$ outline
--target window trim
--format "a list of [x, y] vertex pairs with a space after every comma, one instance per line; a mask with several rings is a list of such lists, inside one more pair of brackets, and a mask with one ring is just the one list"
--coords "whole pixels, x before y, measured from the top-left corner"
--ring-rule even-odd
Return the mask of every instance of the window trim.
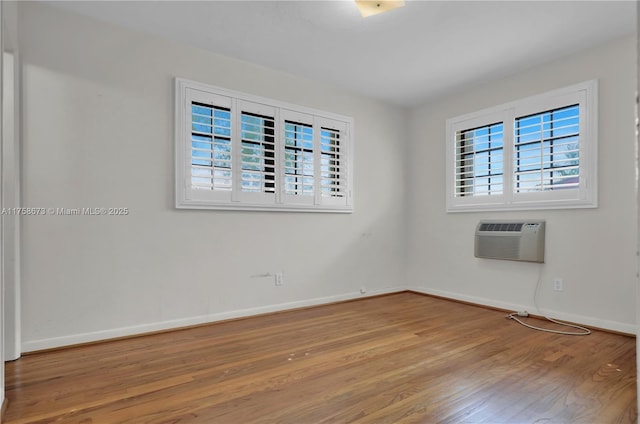
[[[598, 144], [598, 80], [590, 80], [541, 94], [452, 118], [446, 120], [446, 212], [470, 212], [557, 209], [598, 208], [597, 184], [598, 178], [597, 160]], [[516, 119], [567, 106], [573, 104], [579, 104], [580, 148], [580, 179], [578, 188], [572, 189], [526, 193], [514, 193], [514, 127]], [[461, 131], [493, 124], [498, 122], [503, 122], [504, 145], [503, 156], [503, 193], [498, 195], [456, 196], [456, 134]]]
[[[175, 208], [181, 209], [245, 210], [260, 211], [323, 212], [353, 213], [353, 146], [354, 118], [291, 104], [222, 88], [181, 78], [175, 78]], [[191, 111], [192, 102], [202, 102], [204, 98], [209, 105], [231, 109], [231, 139], [232, 187], [230, 191], [200, 190], [193, 189], [191, 171], [192, 164]], [[243, 191], [241, 186], [242, 160], [242, 116], [244, 112], [251, 114], [262, 114], [260, 109], [272, 111], [274, 120], [274, 141], [275, 193]], [[288, 195], [284, 189], [285, 148], [284, 137], [286, 120], [309, 123], [313, 126], [313, 196]], [[324, 196], [322, 192], [321, 147], [321, 133], [328, 123], [340, 132], [340, 168], [342, 195]], [[240, 106], [250, 104], [248, 108]]]

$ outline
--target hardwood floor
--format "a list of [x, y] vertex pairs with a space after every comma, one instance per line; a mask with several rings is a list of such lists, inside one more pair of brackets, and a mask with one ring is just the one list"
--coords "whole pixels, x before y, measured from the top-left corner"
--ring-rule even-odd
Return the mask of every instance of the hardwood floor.
[[385, 296], [204, 326], [190, 329], [29, 355], [6, 365], [6, 395], [10, 402], [4, 418], [6, 423], [167, 423], [296, 423], [633, 423], [637, 422], [635, 338], [595, 331], [589, 336], [563, 336], [533, 331], [505, 318], [500, 312], [407, 292]]

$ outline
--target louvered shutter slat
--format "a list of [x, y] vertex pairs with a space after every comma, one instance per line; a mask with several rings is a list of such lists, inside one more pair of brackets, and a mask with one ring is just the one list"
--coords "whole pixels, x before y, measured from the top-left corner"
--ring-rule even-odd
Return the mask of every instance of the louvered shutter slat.
[[514, 192], [519, 193], [575, 188], [579, 187], [580, 173], [580, 138], [579, 105], [573, 105], [530, 115], [516, 118], [514, 125], [515, 136], [514, 147]]
[[275, 170], [275, 117], [242, 111], [241, 116], [241, 162], [242, 166], [241, 181], [241, 192], [274, 193], [276, 189]]
[[193, 101], [191, 107], [191, 187], [197, 189], [219, 191], [228, 191], [232, 189], [231, 172], [232, 168], [231, 157], [231, 114], [230, 109]]
[[503, 123], [495, 123], [490, 125], [458, 131], [456, 135], [455, 184], [455, 193], [456, 197], [483, 195], [498, 195], [503, 193]]
[[313, 196], [314, 192], [314, 165], [313, 126], [308, 124], [285, 120], [284, 141], [285, 160], [284, 171], [284, 193], [288, 195], [307, 196]]
[[320, 140], [321, 168], [320, 184], [321, 194], [324, 197], [344, 197], [346, 193], [346, 182], [340, 150], [341, 146], [341, 131], [336, 129], [322, 127]]

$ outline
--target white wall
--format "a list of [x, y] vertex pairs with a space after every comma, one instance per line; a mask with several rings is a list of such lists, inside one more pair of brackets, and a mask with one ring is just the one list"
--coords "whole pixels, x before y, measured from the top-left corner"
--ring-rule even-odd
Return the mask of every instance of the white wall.
[[[398, 141], [406, 138], [406, 114], [402, 110], [328, 86], [104, 24], [40, 4], [24, 2], [19, 5], [23, 95], [23, 206], [50, 208], [101, 207], [127, 207], [132, 211], [127, 217], [53, 216], [25, 217], [22, 222], [23, 265], [22, 270], [23, 347], [26, 351], [231, 317], [360, 296], [360, 285], [366, 285], [367, 295], [397, 290], [404, 285], [403, 187], [404, 147]], [[351, 214], [272, 213], [174, 210], [173, 77], [182, 77], [270, 98], [355, 117], [355, 212]], [[276, 288], [272, 279], [251, 276], [284, 271], [284, 285]]]
[[[413, 111], [410, 118], [409, 173], [407, 180], [411, 194], [408, 198], [408, 282], [422, 291], [509, 309], [525, 309], [536, 313], [533, 297], [539, 274], [541, 281], [538, 303], [543, 312], [558, 318], [635, 334], [635, 290], [637, 222], [635, 214], [634, 111], [636, 79], [636, 54], [635, 37], [630, 37], [528, 71], [490, 84], [470, 88]], [[445, 119], [594, 78], [599, 78], [599, 208], [586, 210], [446, 214], [445, 209]], [[477, 220], [489, 218], [533, 218], [547, 220], [546, 247], [546, 263], [542, 265], [474, 258], [473, 237]], [[564, 292], [552, 292], [551, 283], [554, 277], [564, 278]]]

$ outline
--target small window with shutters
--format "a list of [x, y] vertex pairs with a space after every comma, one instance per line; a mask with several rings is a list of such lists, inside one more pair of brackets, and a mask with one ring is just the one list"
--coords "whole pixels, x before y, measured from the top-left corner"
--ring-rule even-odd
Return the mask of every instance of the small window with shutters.
[[176, 79], [176, 208], [214, 209], [311, 211], [326, 212], [352, 212], [352, 206], [352, 118], [296, 106], [181, 79]]
[[517, 210], [597, 207], [597, 81], [593, 80], [518, 101], [447, 120], [447, 211]]

